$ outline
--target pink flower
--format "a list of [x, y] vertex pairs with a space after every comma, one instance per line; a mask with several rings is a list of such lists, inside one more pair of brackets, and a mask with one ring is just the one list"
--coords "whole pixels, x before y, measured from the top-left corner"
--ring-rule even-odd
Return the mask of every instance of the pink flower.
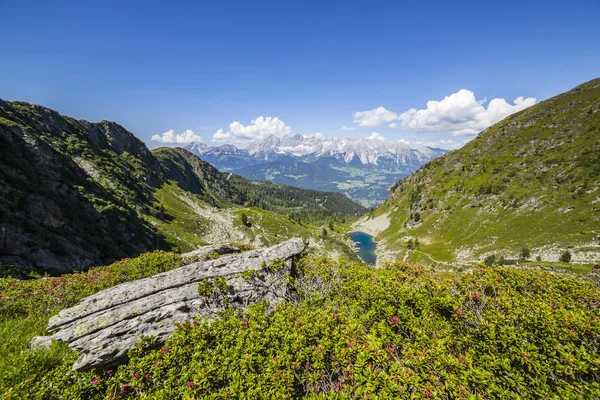
[[114, 371], [111, 369], [109, 369], [105, 371], [106, 374], [110, 374]]
[[163, 347], [162, 349], [161, 347], [160, 353], [163, 354], [168, 351], [168, 348], [167, 347]]
[[476, 293], [473, 293], [472, 296], [473, 300], [477, 301], [477, 302], [481, 301], [481, 297]]
[[124, 393], [128, 391], [130, 387], [130, 385], [128, 384], [126, 384], [122, 386], [121, 391]]
[[460, 308], [455, 308], [455, 310], [454, 310], [456, 314], [461, 315], [463, 314], [463, 310]]
[[138, 372], [137, 372], [133, 374], [132, 377], [134, 379], [138, 379], [140, 375], [139, 374]]
[[398, 317], [397, 316], [393, 316], [391, 320], [391, 321], [393, 324], [397, 324], [399, 321]]
[[434, 394], [429, 391], [427, 391], [424, 395], [425, 398], [433, 398], [434, 396]]
[[97, 377], [93, 380], [92, 380], [91, 384], [94, 385], [95, 385], [101, 380], [99, 379], [101, 378]]
[[187, 388], [189, 389], [193, 389], [195, 385], [193, 381], [191, 381], [187, 383]]
[[63, 296], [60, 292], [58, 295], [57, 293], [57, 297], [60, 298]]
[[355, 345], [356, 344], [350, 343], [348, 344], [348, 348], [353, 348]]

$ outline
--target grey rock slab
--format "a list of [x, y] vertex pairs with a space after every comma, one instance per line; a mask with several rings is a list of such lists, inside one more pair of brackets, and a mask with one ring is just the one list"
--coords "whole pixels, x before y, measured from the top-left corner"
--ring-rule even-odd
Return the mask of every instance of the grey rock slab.
[[[286, 297], [287, 289], [286, 274], [291, 271], [293, 257], [301, 253], [305, 246], [301, 239], [294, 238], [272, 247], [235, 254], [226, 254], [217, 259], [195, 262], [177, 269], [142, 279], [118, 285], [85, 298], [72, 308], [63, 310], [51, 318], [48, 327], [48, 332], [54, 332], [52, 339], [69, 343], [69, 347], [82, 352], [73, 369], [77, 371], [110, 366], [122, 361], [141, 336], [153, 336], [155, 344], [163, 343], [174, 331], [176, 322], [182, 322], [199, 316], [211, 318], [228, 305], [243, 306], [266, 299], [272, 306]], [[226, 290], [214, 290], [210, 295], [198, 293], [198, 283], [204, 280], [211, 282], [216, 278], [223, 278], [226, 284]], [[237, 250], [230, 246], [208, 246], [195, 252], [192, 257], [200, 257], [213, 251], [226, 253]], [[267, 271], [262, 268], [263, 262], [268, 264], [277, 259], [285, 261], [279, 271]], [[248, 281], [241, 278], [242, 272], [255, 269], [259, 273]]]
[[[304, 245], [301, 239], [295, 238], [269, 248], [250, 251], [237, 255], [227, 255], [218, 259], [196, 262], [177, 269], [134, 281], [120, 284], [84, 298], [74, 307], [60, 311], [59, 314], [50, 319], [48, 329], [52, 331], [57, 329], [61, 326], [87, 315], [112, 307], [141, 298], [168, 288], [172, 288], [199, 281], [208, 276], [224, 275], [241, 272], [247, 269], [260, 269], [262, 262], [269, 262], [277, 258], [285, 260], [303, 251]], [[211, 274], [208, 270], [214, 270]]]

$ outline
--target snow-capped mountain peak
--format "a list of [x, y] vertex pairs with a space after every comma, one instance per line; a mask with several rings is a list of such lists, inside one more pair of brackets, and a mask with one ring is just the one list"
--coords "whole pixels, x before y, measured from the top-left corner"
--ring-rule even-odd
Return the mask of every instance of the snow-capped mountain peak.
[[245, 148], [240, 149], [233, 145], [225, 145], [209, 147], [202, 143], [193, 143], [185, 147], [221, 170], [239, 174], [249, 179], [269, 180], [275, 183], [283, 183], [310, 189], [338, 191], [369, 207], [383, 202], [387, 196], [389, 188], [400, 179], [415, 171], [427, 161], [443, 154], [444, 150], [426, 147], [412, 150], [406, 143], [389, 141], [375, 135], [369, 138], [356, 138], [340, 137], [326, 138], [321, 135], [305, 136], [297, 134], [293, 136], [280, 136], [272, 135]]
[[429, 159], [443, 154], [444, 150], [427, 148], [422, 150], [424, 151], [412, 149], [405, 143], [384, 140], [380, 138], [353, 138], [343, 137], [325, 138], [321, 136], [305, 136], [298, 134], [292, 136], [278, 136], [272, 135], [261, 141], [255, 143], [248, 148], [248, 153], [258, 158], [268, 160], [272, 158], [274, 154], [285, 154], [297, 157], [309, 156], [320, 157], [341, 157], [348, 163], [357, 157], [362, 164], [368, 164], [377, 165], [380, 159], [394, 160], [400, 164], [407, 165], [418, 160], [421, 164], [423, 159]]

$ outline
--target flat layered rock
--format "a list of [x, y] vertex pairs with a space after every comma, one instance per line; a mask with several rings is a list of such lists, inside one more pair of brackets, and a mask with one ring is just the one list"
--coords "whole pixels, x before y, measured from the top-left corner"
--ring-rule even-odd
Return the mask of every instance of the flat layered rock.
[[[211, 318], [219, 311], [230, 305], [243, 306], [266, 299], [272, 306], [287, 296], [287, 275], [292, 271], [293, 259], [303, 251], [305, 246], [301, 239], [295, 238], [272, 247], [238, 254], [226, 254], [234, 252], [235, 248], [221, 246], [194, 254], [195, 260], [206, 254], [225, 254], [216, 259], [195, 262], [177, 269], [142, 279], [117, 285], [85, 298], [76, 305], [50, 318], [48, 332], [54, 332], [52, 339], [69, 343], [69, 347], [80, 351], [80, 357], [73, 366], [74, 371], [82, 371], [94, 368], [104, 368], [122, 362], [142, 335], [154, 337], [155, 344], [163, 343], [174, 331], [176, 322], [182, 322], [199, 316]], [[277, 260], [283, 261], [278, 268], [263, 268]], [[250, 279], [241, 277], [243, 272], [251, 270], [256, 271]]]

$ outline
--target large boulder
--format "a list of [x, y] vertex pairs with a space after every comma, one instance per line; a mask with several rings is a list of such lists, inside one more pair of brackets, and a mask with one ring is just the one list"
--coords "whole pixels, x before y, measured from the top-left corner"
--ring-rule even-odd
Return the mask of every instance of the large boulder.
[[[94, 368], [105, 368], [123, 361], [142, 335], [153, 337], [156, 345], [163, 343], [175, 330], [175, 323], [193, 319], [197, 316], [212, 318], [219, 311], [231, 305], [241, 307], [266, 299], [272, 306], [288, 296], [288, 274], [294, 274], [293, 259], [304, 250], [305, 245], [301, 239], [295, 238], [272, 247], [238, 254], [225, 254], [216, 259], [195, 262], [177, 269], [150, 277], [118, 285], [85, 298], [72, 308], [66, 309], [49, 319], [48, 332], [55, 332], [50, 338], [69, 343], [69, 347], [80, 351], [80, 357], [73, 366], [73, 370], [82, 371]], [[232, 252], [229, 247], [211, 249], [211, 254]]]

